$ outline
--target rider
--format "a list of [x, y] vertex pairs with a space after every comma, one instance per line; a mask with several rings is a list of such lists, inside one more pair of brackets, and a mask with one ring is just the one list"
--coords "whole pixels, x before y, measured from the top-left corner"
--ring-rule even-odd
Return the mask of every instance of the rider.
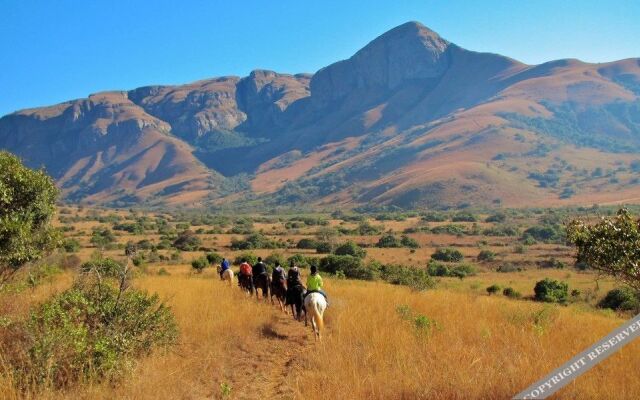
[[263, 262], [261, 257], [258, 257], [257, 261], [259, 261], [252, 267], [253, 271], [253, 277], [255, 281], [257, 277], [261, 275], [266, 275], [267, 273], [267, 268], [265, 263]]
[[228, 260], [225, 258], [223, 258], [223, 259], [220, 266], [220, 276], [222, 280], [223, 273], [230, 268], [230, 264]]
[[247, 261], [243, 261], [240, 266], [239, 271], [239, 285], [243, 282], [248, 282], [249, 284], [251, 293], [253, 292], [252, 275], [252, 267]]
[[285, 279], [285, 272], [279, 262], [276, 262], [276, 265], [272, 273], [272, 282], [280, 282], [283, 288], [284, 287], [285, 287], [284, 283]]
[[305, 295], [305, 299], [310, 293], [316, 292], [323, 295], [327, 301], [327, 306], [328, 304], [327, 294], [323, 290], [323, 282], [321, 277], [317, 271], [317, 267], [313, 265], [311, 267], [311, 273], [307, 279], [307, 291]]

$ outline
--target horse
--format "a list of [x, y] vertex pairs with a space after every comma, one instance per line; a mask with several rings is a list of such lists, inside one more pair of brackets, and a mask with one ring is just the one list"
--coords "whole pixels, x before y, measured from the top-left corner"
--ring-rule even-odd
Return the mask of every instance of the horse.
[[253, 283], [255, 288], [256, 298], [259, 299], [258, 293], [258, 289], [261, 289], [262, 293], [262, 299], [267, 300], [269, 296], [269, 288], [271, 284], [271, 280], [268, 274], [260, 274], [253, 277]]
[[307, 315], [311, 315], [311, 323], [316, 340], [321, 340], [321, 331], [324, 329], [323, 314], [327, 306], [326, 300], [322, 293], [312, 292], [304, 298], [305, 316], [305, 326], [307, 326]]
[[302, 307], [302, 301], [305, 290], [301, 284], [294, 285], [288, 285], [286, 296], [286, 301], [285, 305], [291, 305], [291, 314], [297, 321], [301, 321]]
[[240, 288], [244, 291], [250, 293], [248, 294], [253, 295], [254, 287], [252, 277], [252, 275], [239, 274], [238, 277], [238, 284]]
[[270, 295], [271, 299], [271, 303], [274, 304], [273, 297], [275, 296], [277, 300], [281, 310], [286, 313], [286, 308], [285, 306], [287, 289], [284, 280], [272, 280], [271, 285], [271, 291]]
[[221, 276], [220, 273], [221, 267], [217, 265], [217, 271], [223, 281], [228, 281], [230, 286], [233, 286], [234, 276], [234, 272], [229, 268], [224, 271]]

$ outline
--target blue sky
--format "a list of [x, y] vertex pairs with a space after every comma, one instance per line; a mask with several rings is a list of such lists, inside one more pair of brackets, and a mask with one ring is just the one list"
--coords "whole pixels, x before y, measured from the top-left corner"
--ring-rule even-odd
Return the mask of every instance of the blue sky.
[[550, 1], [546, 0], [504, 1], [431, 1], [427, 0], [375, 1], [324, 0], [320, 1], [236, 0], [219, 1], [63, 0], [1, 0], [0, 5], [0, 115], [24, 108], [52, 104], [103, 90], [130, 89], [144, 85], [182, 83], [220, 75], [247, 75], [252, 69], [261, 68], [291, 73], [312, 72], [335, 61], [346, 58], [380, 34], [406, 21], [418, 20], [457, 45], [473, 50], [500, 53], [531, 64], [562, 58], [577, 58], [594, 63], [640, 56], [640, 1]]

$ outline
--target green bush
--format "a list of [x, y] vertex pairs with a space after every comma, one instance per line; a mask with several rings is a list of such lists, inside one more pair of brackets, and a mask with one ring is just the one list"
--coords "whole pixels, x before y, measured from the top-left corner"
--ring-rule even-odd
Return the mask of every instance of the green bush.
[[486, 288], [486, 290], [490, 296], [491, 295], [499, 292], [501, 288], [499, 285], [495, 284], [492, 285]]
[[282, 247], [280, 244], [268, 238], [260, 233], [255, 233], [248, 236], [241, 240], [233, 239], [231, 243], [231, 249], [236, 250], [266, 249], [274, 249]]
[[539, 301], [563, 303], [566, 302], [568, 295], [568, 285], [567, 283], [547, 278], [536, 283], [534, 290], [535, 294], [535, 299]]
[[80, 269], [81, 273], [96, 273], [104, 277], [111, 277], [116, 278], [120, 277], [124, 270], [124, 268], [121, 264], [114, 260], [110, 258], [98, 258], [81, 264]]
[[495, 259], [496, 253], [490, 250], [481, 250], [478, 255], [477, 258], [478, 261], [492, 261]]
[[333, 250], [333, 246], [328, 242], [318, 242], [316, 246], [316, 249], [317, 253], [322, 254], [330, 254]]
[[49, 384], [57, 388], [67, 387], [84, 380], [116, 380], [131, 371], [136, 359], [151, 352], [154, 348], [167, 346], [174, 343], [177, 337], [177, 326], [171, 310], [162, 303], [157, 296], [133, 289], [116, 288], [103, 282], [95, 284], [76, 283], [73, 287], [51, 298], [34, 310], [25, 324], [12, 327], [20, 333], [19, 340], [9, 343], [14, 349], [5, 353], [4, 361], [13, 367], [13, 375], [19, 387]]
[[518, 272], [522, 271], [522, 268], [510, 263], [506, 263], [501, 265], [495, 270], [498, 272], [503, 273]]
[[447, 220], [447, 216], [445, 214], [435, 213], [428, 213], [421, 217], [422, 221], [433, 222], [443, 222]]
[[540, 268], [547, 269], [551, 268], [560, 269], [564, 269], [566, 265], [565, 263], [553, 257], [552, 257], [548, 260], [538, 261], [537, 263]]
[[421, 291], [435, 287], [435, 283], [429, 274], [423, 269], [416, 268], [399, 265], [388, 264], [390, 265], [384, 265], [380, 267], [380, 275], [382, 279], [392, 284], [409, 286], [412, 289]]
[[459, 250], [452, 248], [438, 248], [430, 257], [435, 260], [449, 262], [461, 262], [464, 258], [463, 254]]
[[454, 214], [451, 219], [452, 222], [477, 222], [477, 218], [474, 214], [467, 212], [461, 212]]
[[191, 263], [192, 268], [198, 273], [201, 273], [208, 265], [209, 267], [209, 263], [206, 257], [200, 257], [200, 258], [193, 260]]
[[257, 262], [257, 257], [258, 256], [253, 253], [249, 252], [245, 252], [240, 254], [235, 258], [234, 263], [235, 265], [239, 265], [245, 262], [249, 263], [251, 265], [255, 265]]
[[347, 241], [335, 249], [334, 254], [339, 256], [343, 255], [347, 255], [360, 258], [364, 258], [366, 255], [366, 250], [363, 249], [355, 243], [351, 241]]
[[287, 258], [281, 253], [274, 253], [276, 252], [272, 253], [264, 259], [264, 263], [266, 264], [269, 269], [271, 269], [271, 267], [275, 267], [276, 264], [280, 264], [283, 267], [287, 266]]
[[418, 242], [414, 239], [408, 236], [404, 235], [401, 238], [400, 244], [404, 247], [410, 248], [411, 249], [415, 249], [420, 248], [420, 246]]
[[473, 265], [469, 264], [459, 264], [452, 268], [451, 272], [451, 276], [454, 277], [458, 277], [456, 278], [462, 279], [468, 276], [473, 276], [477, 274], [477, 270], [476, 269]]
[[319, 243], [316, 240], [308, 238], [304, 238], [297, 242], [296, 248], [301, 249], [316, 249]]
[[320, 259], [319, 267], [321, 271], [323, 271], [335, 274], [341, 271], [347, 278], [369, 280], [374, 280], [377, 276], [377, 271], [375, 269], [366, 267], [361, 258], [348, 255], [331, 255], [324, 258]]
[[401, 244], [397, 237], [391, 234], [386, 234], [381, 237], [378, 242], [377, 241], [376, 247], [383, 248], [396, 248], [401, 247]]
[[184, 230], [186, 231], [181, 232], [178, 236], [173, 243], [173, 246], [177, 249], [184, 251], [196, 251], [199, 247], [201, 245], [201, 241], [194, 232], [188, 230]]
[[485, 222], [493, 222], [502, 223], [506, 221], [506, 215], [503, 213], [497, 213], [487, 217], [485, 220]]
[[428, 264], [427, 271], [430, 276], [447, 277], [451, 275], [451, 271], [449, 267], [446, 265], [439, 262], [430, 261]]
[[206, 258], [209, 264], [212, 265], [218, 265], [222, 263], [223, 257], [219, 254], [215, 252], [210, 252], [206, 254]]
[[619, 311], [638, 310], [640, 307], [640, 300], [637, 293], [633, 291], [633, 289], [626, 287], [619, 288], [616, 288], [608, 292], [604, 298], [598, 303], [598, 307], [603, 308], [607, 308]]
[[78, 240], [70, 238], [66, 238], [63, 242], [62, 246], [67, 253], [74, 253], [79, 251], [81, 247], [80, 243]]

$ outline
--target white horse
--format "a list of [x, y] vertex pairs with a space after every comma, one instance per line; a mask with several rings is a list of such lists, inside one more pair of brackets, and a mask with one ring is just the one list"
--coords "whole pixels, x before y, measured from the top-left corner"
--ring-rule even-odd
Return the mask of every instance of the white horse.
[[[221, 276], [221, 280], [226, 281], [228, 281], [230, 286], [233, 287], [234, 277], [234, 273], [230, 267], [223, 272]], [[217, 265], [217, 271], [219, 275], [220, 273], [221, 267]]]
[[304, 306], [306, 310], [305, 315], [305, 327], [307, 324], [307, 315], [311, 315], [311, 322], [316, 339], [319, 340], [321, 339], [321, 331], [324, 329], [323, 314], [327, 306], [326, 298], [320, 293], [312, 293], [305, 297], [304, 302]]

